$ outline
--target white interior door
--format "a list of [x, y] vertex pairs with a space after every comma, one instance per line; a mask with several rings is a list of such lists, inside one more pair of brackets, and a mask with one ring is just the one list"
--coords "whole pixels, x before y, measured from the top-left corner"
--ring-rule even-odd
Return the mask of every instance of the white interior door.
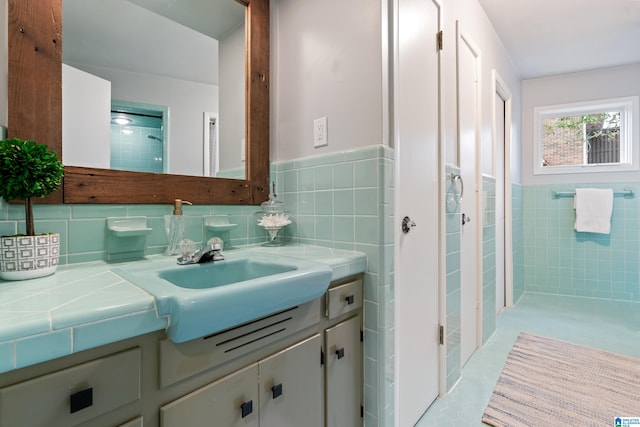
[[494, 100], [495, 108], [495, 153], [496, 163], [495, 167], [496, 179], [495, 209], [496, 221], [495, 225], [496, 233], [495, 239], [496, 245], [496, 313], [501, 311], [506, 306], [505, 277], [505, 169], [505, 101], [496, 91]]
[[[413, 426], [437, 396], [439, 367], [438, 321], [439, 251], [439, 177], [440, 159], [439, 142], [439, 55], [435, 42], [440, 26], [440, 4], [430, 0], [398, 0], [395, 30], [396, 47], [394, 92], [395, 104], [395, 219], [394, 277], [395, 310], [395, 426]], [[406, 215], [417, 225], [405, 234], [401, 229], [401, 222]]]
[[480, 243], [481, 222], [478, 196], [479, 188], [479, 155], [480, 151], [479, 124], [479, 52], [468, 38], [458, 30], [458, 81], [459, 151], [460, 171], [465, 187], [465, 191], [461, 203], [462, 226], [461, 237], [461, 365], [466, 363], [478, 346], [478, 320], [481, 254]]
[[512, 94], [509, 88], [497, 72], [493, 70], [493, 78], [495, 98], [495, 110], [494, 131], [496, 135], [496, 157], [500, 163], [496, 168], [496, 216], [497, 231], [496, 238], [497, 279], [497, 284], [500, 288], [497, 293], [504, 292], [496, 302], [498, 312], [504, 307], [510, 307], [513, 303], [513, 284], [512, 229], [511, 176], [511, 161]]

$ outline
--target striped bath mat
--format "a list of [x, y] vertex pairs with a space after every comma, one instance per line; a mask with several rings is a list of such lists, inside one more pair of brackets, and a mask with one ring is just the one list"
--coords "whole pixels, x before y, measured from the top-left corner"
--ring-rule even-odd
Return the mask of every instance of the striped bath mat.
[[533, 426], [537, 427], [556, 426], [602, 426], [613, 427], [616, 417], [640, 417], [640, 358], [627, 356], [526, 333], [521, 333], [508, 356], [505, 365], [482, 418], [483, 423], [498, 427]]

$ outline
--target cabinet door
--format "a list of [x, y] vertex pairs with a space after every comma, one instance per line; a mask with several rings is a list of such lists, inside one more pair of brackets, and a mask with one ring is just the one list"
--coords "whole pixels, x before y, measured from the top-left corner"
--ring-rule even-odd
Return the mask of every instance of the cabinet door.
[[361, 320], [359, 315], [327, 329], [325, 333], [326, 343], [326, 425], [330, 427], [362, 426], [361, 410], [362, 398], [362, 345], [360, 341]]
[[252, 364], [247, 367], [178, 399], [160, 408], [161, 427], [181, 427], [219, 426], [230, 427], [245, 426], [258, 427], [258, 364]]
[[307, 339], [259, 362], [260, 384], [260, 427], [322, 427], [322, 386], [321, 343], [321, 336], [317, 334]]
[[94, 360], [0, 389], [0, 427], [33, 427], [37, 426], [58, 427], [76, 426], [115, 410], [125, 405], [140, 399], [141, 357], [141, 348], [136, 348]]

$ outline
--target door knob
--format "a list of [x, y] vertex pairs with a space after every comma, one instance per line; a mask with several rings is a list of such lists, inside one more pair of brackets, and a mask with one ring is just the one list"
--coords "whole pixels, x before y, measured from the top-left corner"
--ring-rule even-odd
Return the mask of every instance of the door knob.
[[405, 216], [402, 221], [402, 230], [404, 234], [407, 234], [412, 228], [416, 227], [416, 223], [409, 218], [411, 217]]
[[471, 218], [467, 215], [464, 213], [462, 213], [462, 225], [466, 225], [464, 224], [471, 222]]

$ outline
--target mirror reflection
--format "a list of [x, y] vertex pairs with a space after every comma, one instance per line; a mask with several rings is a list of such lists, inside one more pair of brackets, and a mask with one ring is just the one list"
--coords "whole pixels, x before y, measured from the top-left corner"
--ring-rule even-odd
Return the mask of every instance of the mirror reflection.
[[199, 176], [213, 176], [245, 179], [245, 125], [245, 7], [233, 0], [63, 0], [63, 162], [67, 165]]

